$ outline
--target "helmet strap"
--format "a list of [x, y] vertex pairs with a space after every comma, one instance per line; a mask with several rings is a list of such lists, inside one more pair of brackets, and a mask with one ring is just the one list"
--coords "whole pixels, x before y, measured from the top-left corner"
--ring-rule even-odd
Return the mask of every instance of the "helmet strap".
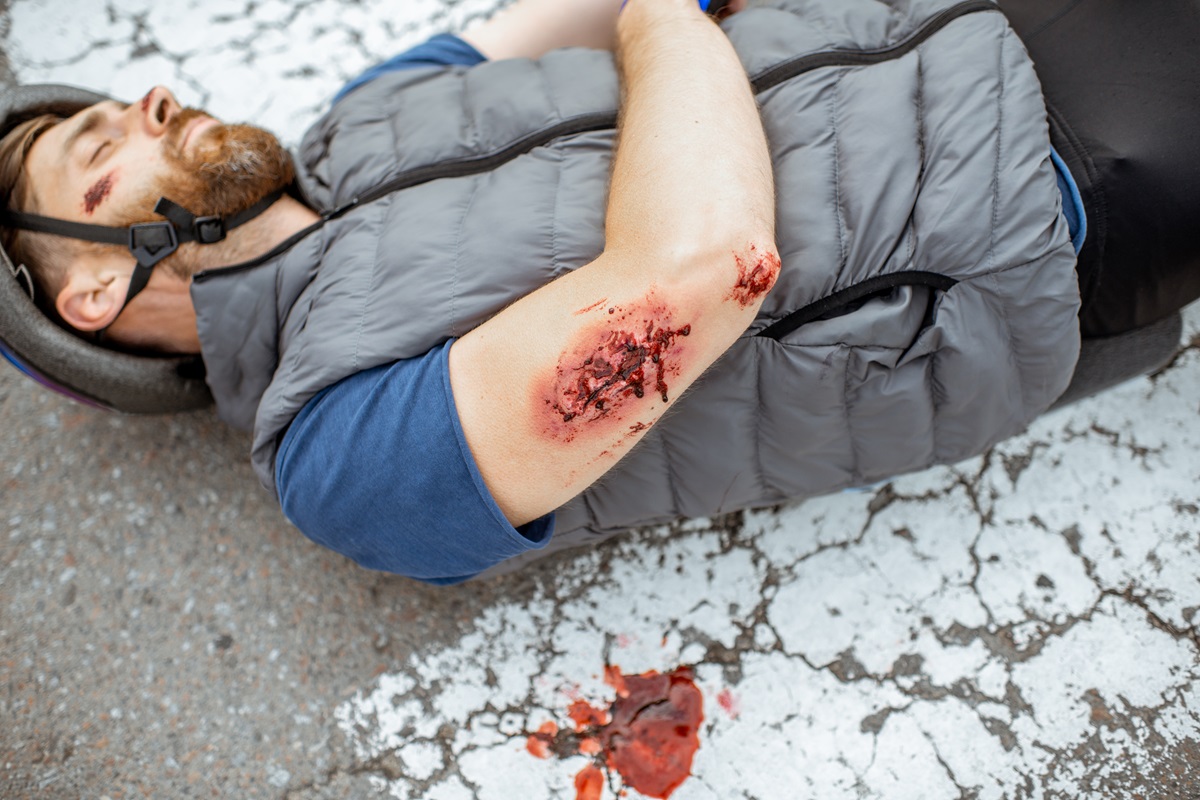
[[80, 240], [126, 247], [136, 262], [123, 308], [148, 284], [154, 267], [177, 250], [180, 244], [195, 242], [202, 245], [216, 244], [227, 237], [228, 232], [256, 218], [282, 197], [284, 190], [280, 189], [269, 194], [250, 207], [226, 218], [218, 216], [198, 216], [166, 197], [160, 198], [155, 207], [155, 213], [166, 218], [162, 221], [135, 224], [126, 228], [80, 223], [9, 210], [0, 213], [0, 224], [15, 228], [61, 236]]

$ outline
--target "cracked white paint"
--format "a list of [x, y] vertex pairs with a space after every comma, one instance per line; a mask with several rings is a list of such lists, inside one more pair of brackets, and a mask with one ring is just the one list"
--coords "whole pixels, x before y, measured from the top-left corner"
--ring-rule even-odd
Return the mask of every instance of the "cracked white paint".
[[[708, 715], [693, 775], [674, 797], [956, 798], [966, 789], [982, 800], [1014, 796], [1107, 798], [1137, 774], [1154, 774], [1164, 752], [1198, 735], [1197, 686], [1200, 670], [1196, 639], [1165, 632], [1163, 624], [1188, 631], [1200, 597], [1200, 536], [1194, 508], [1200, 439], [1195, 398], [1200, 397], [1197, 353], [1191, 351], [1156, 381], [1143, 380], [1040, 420], [1028, 434], [1001, 445], [990, 457], [897, 480], [889, 505], [869, 496], [839, 495], [772, 512], [749, 514], [736, 538], [693, 522], [672, 539], [652, 535], [604, 554], [586, 553], [547, 583], [533, 603], [493, 608], [456, 647], [415, 660], [339, 707], [337, 715], [365, 761], [406, 744], [405, 726], [467, 730], [454, 744], [458, 774], [484, 797], [562, 797], [581, 761], [538, 761], [525, 752], [521, 735], [551, 718], [566, 726], [565, 709], [577, 692], [592, 702], [612, 698], [598, 678], [606, 657], [628, 672], [696, 663]], [[413, 704], [413, 720], [396, 718], [391, 697], [437, 681], [432, 720]], [[736, 682], [718, 663], [707, 663], [711, 641], [742, 651]], [[422, 795], [402, 780], [388, 784], [397, 797], [438, 797], [436, 782]], [[517, 715], [502, 727], [479, 714], [490, 702]], [[1108, 755], [1084, 761], [1074, 751], [1093, 735]], [[715, 698], [727, 687], [737, 699], [737, 717], [722, 711]], [[488, 689], [478, 676], [489, 665], [503, 688]], [[1022, 473], [1005, 467], [1028, 451], [1034, 455]], [[888, 707], [895, 710], [873, 728], [866, 721]], [[1200, 314], [1190, 313], [1189, 330], [1200, 324]]]
[[[497, 605], [477, 620], [473, 632], [379, 677], [333, 712], [364, 766], [385, 755], [397, 759], [405, 778], [389, 779], [378, 769], [371, 780], [395, 797], [447, 800], [569, 797], [585, 757], [539, 760], [525, 750], [525, 734], [549, 720], [570, 728], [565, 709], [574, 698], [603, 704], [614, 696], [600, 678], [606, 659], [630, 673], [694, 664], [707, 709], [693, 776], [672, 796], [681, 800], [744, 798], [1089, 798], [1132, 797], [1138, 775], [1162, 774], [1164, 758], [1200, 737], [1200, 660], [1195, 626], [1200, 608], [1200, 352], [1190, 351], [1155, 381], [1143, 380], [1046, 417], [987, 457], [903, 478], [873, 492], [821, 498], [775, 512], [750, 513], [732, 530], [700, 521], [579, 556], [543, 581], [533, 601]], [[185, 103], [203, 103], [224, 119], [255, 119], [293, 144], [340, 83], [371, 63], [501, 5], [500, 0], [296, 0], [185, 0], [13, 0], [4, 48], [20, 80], [77, 83], [129, 99], [156, 83], [170, 84]], [[1200, 310], [1186, 316], [1189, 337], [1200, 330]]]

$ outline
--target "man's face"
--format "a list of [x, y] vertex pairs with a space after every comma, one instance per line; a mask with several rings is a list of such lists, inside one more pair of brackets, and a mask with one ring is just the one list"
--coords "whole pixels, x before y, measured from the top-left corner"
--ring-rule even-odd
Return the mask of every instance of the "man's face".
[[159, 219], [152, 211], [159, 197], [165, 196], [198, 215], [228, 215], [251, 205], [269, 192], [288, 184], [294, 175], [290, 158], [273, 134], [247, 125], [224, 125], [198, 109], [183, 109], [167, 89], [155, 86], [139, 103], [127, 105], [111, 101], [99, 103], [54, 126], [40, 137], [28, 155], [26, 166], [41, 215], [86, 223], [120, 226]]

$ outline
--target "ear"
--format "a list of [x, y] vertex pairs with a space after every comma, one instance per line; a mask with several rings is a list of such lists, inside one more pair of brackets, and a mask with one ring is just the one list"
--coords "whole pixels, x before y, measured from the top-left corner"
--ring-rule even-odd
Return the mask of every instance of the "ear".
[[65, 285], [56, 297], [56, 309], [64, 321], [80, 331], [91, 332], [106, 328], [114, 321], [122, 309], [131, 274], [113, 266], [77, 264], [70, 271]]

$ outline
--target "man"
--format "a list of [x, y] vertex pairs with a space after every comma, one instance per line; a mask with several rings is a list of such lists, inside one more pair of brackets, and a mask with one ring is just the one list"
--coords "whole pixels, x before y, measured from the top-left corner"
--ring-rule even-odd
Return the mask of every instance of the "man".
[[[732, 16], [722, 33], [691, 0], [632, 0], [621, 14], [610, 0], [569, 7], [551, 0], [524, 0], [464, 38], [489, 64], [380, 74], [349, 87], [301, 145], [298, 194], [275, 194], [293, 182], [292, 164], [272, 136], [182, 109], [162, 87], [130, 106], [105, 102], [62, 123], [44, 120], [19, 131], [9, 208], [39, 218], [119, 228], [166, 217], [199, 240], [179, 246], [152, 237], [125, 250], [26, 233], [8, 244], [33, 270], [63, 323], [123, 347], [202, 354], [222, 418], [255, 431], [255, 467], [301, 531], [367, 565], [441, 583], [457, 582], [544, 547], [557, 524], [559, 547], [641, 524], [807, 496], [970, 455], [1023, 427], [1065, 388], [1078, 349], [1078, 297], [1070, 223], [1065, 219], [1037, 81], [1019, 41], [989, 3], [924, 1], [901, 13], [872, 2], [818, 5], [782, 0]], [[616, 40], [623, 87], [619, 140], [612, 158], [616, 82], [609, 56], [555, 45], [607, 46]], [[9, 214], [10, 224], [37, 227], [34, 218]]]

